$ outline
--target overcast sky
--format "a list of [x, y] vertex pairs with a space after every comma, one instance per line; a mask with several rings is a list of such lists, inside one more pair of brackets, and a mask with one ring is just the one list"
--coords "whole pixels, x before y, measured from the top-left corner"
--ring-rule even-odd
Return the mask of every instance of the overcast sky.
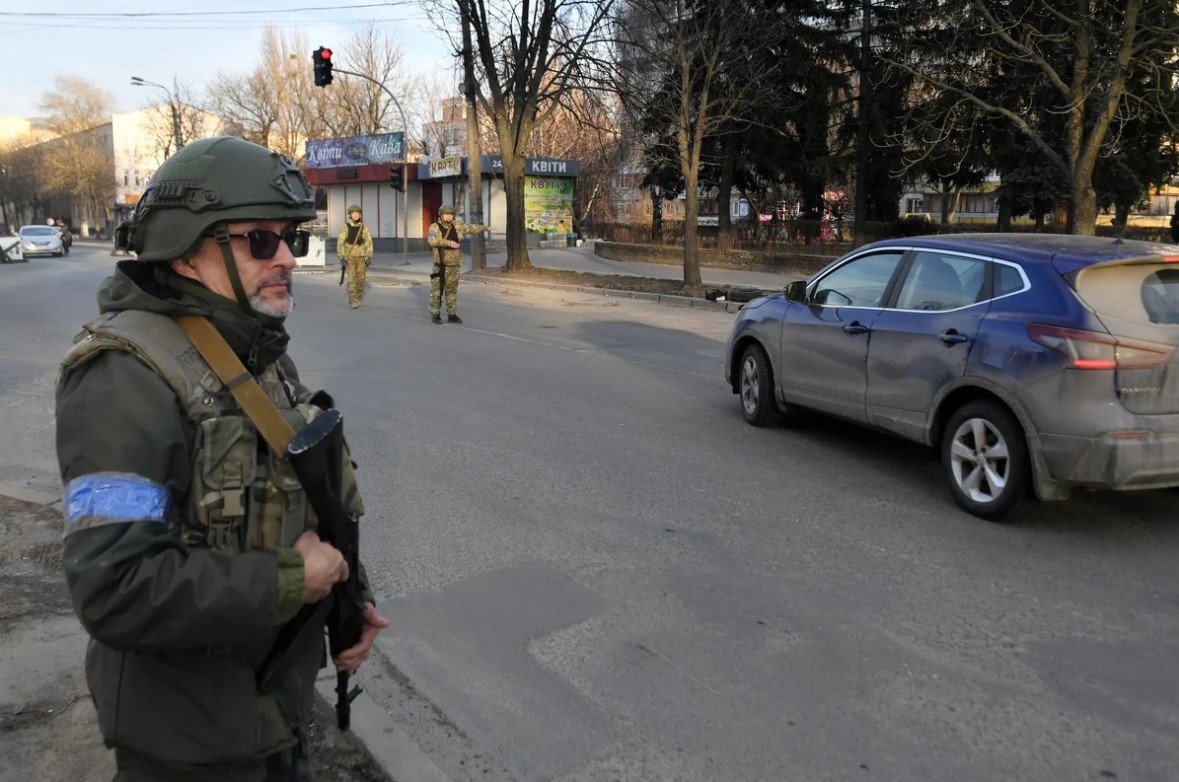
[[[450, 73], [455, 71], [448, 44], [418, 3], [405, 0], [105, 0], [1, 0], [0, 27], [4, 34], [4, 52], [8, 65], [0, 71], [0, 116], [31, 117], [41, 115], [37, 105], [57, 74], [82, 76], [114, 95], [116, 111], [128, 111], [167, 100], [160, 90], [130, 86], [131, 75], [171, 86], [174, 77], [199, 89], [218, 71], [245, 72], [257, 62], [257, 46], [266, 24], [304, 33], [312, 48], [322, 45], [335, 49], [339, 61], [343, 46], [357, 28], [372, 20], [403, 50], [405, 63], [415, 74]], [[306, 68], [311, 69], [310, 49], [306, 54]]]

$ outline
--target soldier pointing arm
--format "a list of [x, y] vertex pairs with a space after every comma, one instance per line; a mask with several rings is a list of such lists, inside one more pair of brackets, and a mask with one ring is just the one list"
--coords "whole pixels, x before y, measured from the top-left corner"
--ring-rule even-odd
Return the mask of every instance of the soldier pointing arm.
[[433, 270], [431, 276], [430, 314], [434, 323], [441, 324], [441, 299], [444, 291], [449, 323], [463, 323], [457, 312], [457, 294], [460, 269], [463, 259], [460, 241], [463, 236], [492, 230], [490, 226], [454, 223], [455, 209], [451, 204], [444, 204], [439, 210], [438, 218], [430, 227], [427, 234], [427, 242], [434, 250]]

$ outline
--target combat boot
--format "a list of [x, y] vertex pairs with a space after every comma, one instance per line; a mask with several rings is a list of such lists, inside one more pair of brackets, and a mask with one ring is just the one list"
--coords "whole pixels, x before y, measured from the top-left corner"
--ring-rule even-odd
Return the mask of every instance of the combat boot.
[[449, 323], [455, 323], [460, 324], [464, 321], [456, 314], [449, 314], [447, 319]]
[[434, 314], [432, 317], [432, 322], [435, 324], [442, 324], [443, 322], [440, 314]]

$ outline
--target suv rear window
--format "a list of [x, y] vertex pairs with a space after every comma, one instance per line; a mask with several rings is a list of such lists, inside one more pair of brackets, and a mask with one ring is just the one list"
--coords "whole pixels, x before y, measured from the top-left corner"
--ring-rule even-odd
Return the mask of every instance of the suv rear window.
[[1073, 282], [1078, 295], [1093, 310], [1126, 320], [1159, 324], [1179, 324], [1179, 267], [1169, 263], [1128, 263], [1091, 267], [1077, 271]]

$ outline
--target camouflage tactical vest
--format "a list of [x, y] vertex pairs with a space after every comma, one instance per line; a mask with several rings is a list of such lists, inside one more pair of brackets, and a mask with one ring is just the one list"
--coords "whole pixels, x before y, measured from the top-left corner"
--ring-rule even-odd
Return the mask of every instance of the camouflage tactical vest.
[[[315, 529], [316, 521], [289, 461], [277, 457], [179, 326], [169, 317], [137, 310], [105, 314], [85, 325], [64, 360], [59, 389], [67, 374], [109, 349], [130, 352], [161, 376], [172, 388], [195, 429], [191, 484], [184, 502], [173, 502], [170, 523], [185, 545], [235, 553], [291, 545], [304, 530]], [[318, 415], [320, 408], [295, 399], [295, 387], [285, 378], [275, 362], [256, 379], [296, 432]], [[354, 498], [353, 509], [362, 513], [350, 462], [346, 457], [344, 487]]]

